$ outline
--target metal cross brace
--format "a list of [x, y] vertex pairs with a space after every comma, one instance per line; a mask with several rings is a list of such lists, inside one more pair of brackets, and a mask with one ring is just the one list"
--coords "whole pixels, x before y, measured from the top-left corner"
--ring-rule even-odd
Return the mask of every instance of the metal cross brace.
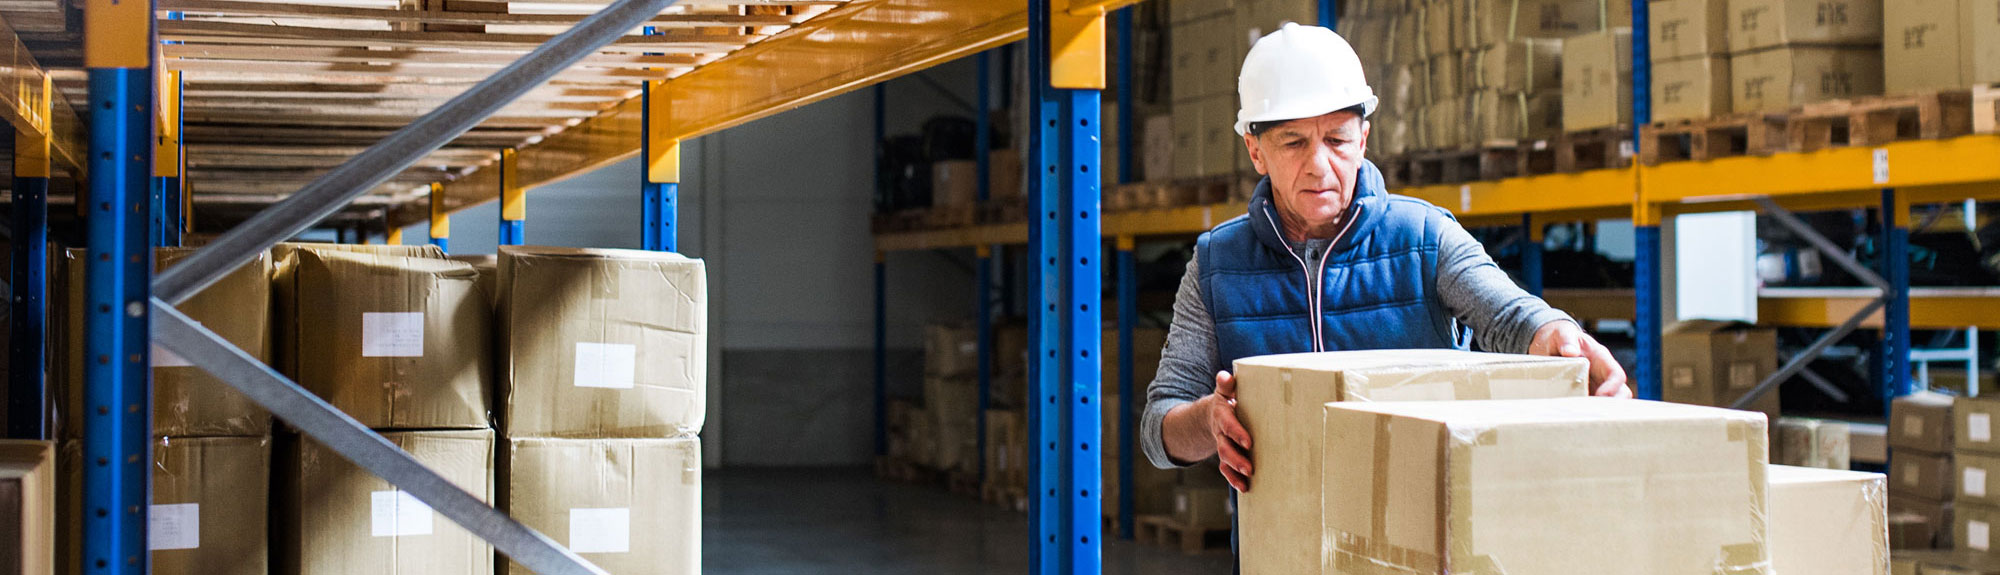
[[1834, 343], [1854, 330], [1869, 316], [1885, 307], [1890, 296], [1887, 284], [1878, 274], [1862, 265], [1851, 256], [1767, 196], [1755, 199], [1763, 212], [1797, 235], [1805, 239], [1826, 256], [1847, 271], [1881, 291], [1880, 295], [1840, 325], [1816, 339], [1807, 349], [1793, 357], [1780, 368], [1731, 404], [1731, 408], [1744, 409], [1765, 394], [1777, 388], [1780, 383], [1798, 373]]

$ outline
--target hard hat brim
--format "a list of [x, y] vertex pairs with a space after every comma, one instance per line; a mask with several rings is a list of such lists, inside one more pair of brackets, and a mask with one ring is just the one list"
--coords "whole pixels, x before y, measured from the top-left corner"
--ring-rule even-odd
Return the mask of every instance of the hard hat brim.
[[1378, 106], [1378, 98], [1371, 94], [1358, 101], [1340, 102], [1296, 109], [1275, 109], [1255, 117], [1245, 117], [1240, 110], [1238, 120], [1234, 125], [1234, 131], [1240, 136], [1248, 135], [1250, 124], [1255, 123], [1283, 121], [1312, 118], [1350, 108], [1358, 105], [1363, 107], [1362, 118], [1369, 118]]

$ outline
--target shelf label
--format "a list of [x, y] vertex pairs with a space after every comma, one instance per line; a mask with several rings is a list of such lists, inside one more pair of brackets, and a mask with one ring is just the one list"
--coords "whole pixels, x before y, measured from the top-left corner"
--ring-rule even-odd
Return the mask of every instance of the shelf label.
[[1459, 187], [1460, 201], [1460, 207], [1459, 212], [1464, 213], [1470, 211], [1471, 197], [1471, 189], [1469, 185], [1463, 184]]
[[1889, 174], [1888, 151], [1886, 148], [1877, 148], [1873, 150], [1873, 184], [1886, 184], [1889, 180]]

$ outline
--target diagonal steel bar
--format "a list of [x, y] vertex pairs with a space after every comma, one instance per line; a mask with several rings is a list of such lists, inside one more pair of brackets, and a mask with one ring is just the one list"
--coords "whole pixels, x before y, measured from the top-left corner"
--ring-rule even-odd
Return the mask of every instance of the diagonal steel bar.
[[1825, 256], [1831, 259], [1842, 268], [1876, 289], [1888, 292], [1888, 284], [1879, 274], [1858, 262], [1853, 257], [1799, 219], [1795, 214], [1784, 208], [1768, 197], [1760, 197], [1755, 200], [1765, 214], [1770, 216], [1793, 233], [1808, 241]]
[[177, 265], [159, 274], [153, 284], [154, 295], [171, 304], [178, 304], [278, 242], [298, 234], [468, 130], [509, 103], [605, 45], [634, 30], [672, 4], [674, 0], [618, 0], [487, 79], [318, 178], [284, 200], [233, 229]]
[[1813, 342], [1808, 348], [1792, 358], [1776, 372], [1762, 381], [1729, 406], [1735, 409], [1745, 409], [1764, 394], [1776, 389], [1778, 385], [1805, 368], [1808, 363], [1816, 358], [1835, 342], [1854, 330], [1870, 315], [1882, 309], [1887, 303], [1886, 297], [1878, 297], [1834, 329], [1824, 334]]
[[1845, 391], [1840, 389], [1822, 376], [1809, 369], [1801, 369], [1797, 375], [1802, 378], [1832, 399], [1841, 403], [1847, 403], [1851, 401], [1850, 397]]
[[601, 570], [546, 537], [517, 522], [444, 479], [387, 440], [185, 316], [158, 297], [152, 300], [156, 343], [224, 381], [288, 423], [352, 461], [413, 496], [527, 568], [546, 575], [607, 575]]

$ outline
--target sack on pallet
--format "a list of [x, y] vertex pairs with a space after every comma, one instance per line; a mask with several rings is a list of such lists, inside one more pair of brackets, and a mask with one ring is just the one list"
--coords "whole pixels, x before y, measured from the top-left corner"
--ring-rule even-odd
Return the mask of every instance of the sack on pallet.
[[[1325, 404], [1322, 497], [1324, 531], [1294, 543], [1318, 566], [1322, 540], [1330, 573], [1424, 573], [1499, 572], [1532, 573], [1773, 574], [1766, 528], [1765, 430], [1762, 414], [1668, 403], [1575, 397], [1534, 401], [1349, 402]], [[1259, 466], [1260, 483], [1238, 500], [1243, 513], [1244, 573], [1263, 561], [1248, 551], [1257, 525], [1250, 499], [1272, 485]], [[1643, 491], [1643, 496], [1598, 496], [1614, 486]], [[1604, 449], [1579, 449], [1579, 445], [1618, 446]], [[1253, 433], [1263, 451], [1266, 436]]]
[[1884, 478], [1881, 474], [1772, 465], [1767, 468], [1769, 482], [1767, 528], [1772, 559], [1771, 567], [1774, 574], [1853, 575], [1885, 575], [1888, 566], [1889, 548]]
[[1725, 57], [1696, 56], [1677, 60], [1657, 61], [1653, 64], [1654, 78], [1651, 87], [1653, 106], [1653, 120], [1657, 122], [1686, 119], [1696, 120], [1729, 114], [1731, 105], [1729, 60]]
[[[276, 449], [273, 542], [273, 574], [300, 575], [367, 573], [385, 575], [485, 575], [493, 572], [494, 553], [491, 546], [417, 499], [311, 439], [289, 435]], [[492, 501], [494, 436], [491, 430], [454, 430], [450, 431], [396, 431], [381, 434], [386, 439], [453, 484], [482, 501]]]
[[503, 246], [500, 270], [504, 392], [503, 430], [508, 437], [659, 438], [698, 433], [705, 421], [708, 306], [704, 261], [670, 253], [630, 250]]
[[1780, 112], [1814, 102], [1881, 94], [1884, 85], [1880, 47], [1788, 46], [1732, 55], [1730, 64], [1732, 76], [1732, 110], [1737, 113], [1760, 112]]
[[1879, 0], [1728, 0], [1729, 22], [1735, 23], [1726, 35], [1729, 53], [1733, 54], [1781, 46], [1803, 44], [1838, 45], [1879, 45], [1883, 39], [1883, 2]]
[[279, 267], [275, 280], [280, 369], [306, 388], [365, 425], [379, 429], [487, 428], [489, 424], [489, 388], [492, 377], [489, 298], [477, 288], [477, 274], [470, 265], [444, 259], [393, 256], [340, 250], [298, 249]]
[[1650, 61], [1657, 62], [1698, 57], [1723, 56], [1728, 53], [1728, 0], [1666, 0], [1649, 2]]
[[1571, 132], [1628, 125], [1632, 118], [1631, 57], [1630, 30], [1626, 28], [1572, 37], [1564, 41], [1564, 56], [1562, 60], [1563, 110], [1563, 130]]
[[1561, 56], [1562, 46], [1559, 40], [1524, 39], [1497, 44], [1480, 52], [1477, 61], [1477, 87], [1509, 93], [1529, 93], [1560, 88]]
[[[499, 496], [507, 514], [609, 572], [624, 575], [693, 575], [701, 572], [701, 456], [698, 438], [687, 437], [666, 439], [515, 439], [507, 442]], [[530, 575], [530, 569], [508, 560], [506, 573]]]
[[1244, 574], [1316, 572], [1320, 565], [1320, 533], [1310, 527], [1320, 524], [1320, 508], [1298, 502], [1319, 500], [1324, 482], [1320, 461], [1325, 450], [1320, 431], [1326, 402], [1349, 401], [1393, 402], [1471, 398], [1523, 399], [1580, 396], [1587, 392], [1587, 362], [1578, 359], [1436, 350], [1378, 350], [1260, 356], [1236, 361], [1233, 367], [1237, 383], [1237, 413], [1256, 443], [1257, 465], [1253, 488], [1238, 497], [1239, 530]]

